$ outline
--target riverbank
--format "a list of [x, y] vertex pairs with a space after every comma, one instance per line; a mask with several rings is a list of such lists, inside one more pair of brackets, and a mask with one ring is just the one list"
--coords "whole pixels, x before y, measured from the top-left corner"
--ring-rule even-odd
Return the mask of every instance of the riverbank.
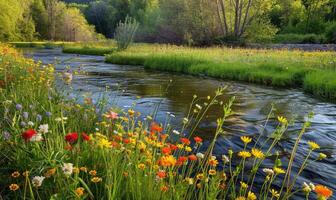
[[294, 50], [280, 50], [221, 48], [194, 48], [166, 45], [135, 45], [123, 52], [115, 52], [106, 56], [106, 62], [115, 64], [136, 65], [142, 65], [149, 69], [168, 71], [197, 75], [203, 75], [217, 78], [248, 82], [277, 87], [301, 87], [306, 92], [320, 98], [324, 98], [334, 102], [336, 101], [336, 82], [334, 77], [336, 77], [336, 63], [335, 52], [309, 52]]

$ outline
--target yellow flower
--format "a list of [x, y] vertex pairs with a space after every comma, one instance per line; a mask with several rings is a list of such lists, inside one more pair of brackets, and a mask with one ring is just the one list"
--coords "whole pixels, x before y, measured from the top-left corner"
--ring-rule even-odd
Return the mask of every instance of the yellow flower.
[[15, 191], [19, 189], [19, 186], [16, 184], [11, 184], [9, 187], [9, 188], [11, 191]]
[[241, 188], [246, 189], [248, 186], [245, 182], [241, 181], [240, 182]]
[[56, 169], [54, 168], [52, 168], [48, 170], [45, 172], [45, 177], [48, 178], [52, 176], [56, 173]]
[[111, 148], [111, 144], [108, 140], [104, 138], [100, 138], [99, 142], [98, 143], [99, 146], [102, 147]]
[[285, 172], [286, 171], [282, 169], [277, 167], [274, 167], [273, 170], [276, 174], [284, 174]]
[[97, 172], [96, 170], [90, 170], [89, 173], [90, 175], [95, 176], [96, 176]]
[[25, 177], [28, 177], [29, 175], [29, 171], [27, 169], [26, 171], [21, 174]]
[[194, 179], [192, 178], [186, 178], [185, 180], [189, 185], [193, 185], [194, 183]]
[[310, 145], [311, 150], [315, 150], [320, 148], [320, 146], [316, 143], [312, 141], [308, 141], [309, 147]]
[[235, 199], [236, 200], [246, 200], [246, 198], [242, 196], [240, 196]]
[[319, 155], [318, 160], [322, 160], [326, 158], [327, 156], [327, 155], [323, 153], [319, 153]]
[[17, 171], [14, 172], [10, 175], [14, 178], [16, 178], [20, 176], [20, 173]]
[[138, 166], [139, 169], [144, 170], [146, 166], [146, 165], [142, 163], [141, 162]]
[[250, 200], [256, 200], [257, 198], [255, 194], [253, 192], [249, 191], [248, 194], [247, 199]]
[[84, 188], [82, 187], [78, 187], [75, 191], [75, 192], [80, 198], [84, 193]]
[[186, 146], [185, 149], [185, 151], [190, 152], [192, 151], [192, 148], [188, 146]]
[[94, 177], [90, 180], [92, 181], [90, 182], [97, 183], [102, 181], [102, 178], [98, 177]]
[[252, 138], [245, 136], [243, 136], [239, 138], [245, 143], [243, 144], [247, 144], [251, 142], [252, 140]]
[[280, 196], [279, 192], [273, 189], [270, 190], [270, 191], [273, 197], [279, 198]]
[[85, 167], [80, 167], [80, 171], [87, 172], [89, 170]]
[[197, 174], [196, 177], [198, 180], [202, 180], [204, 177], [205, 176], [201, 173], [199, 174]]
[[178, 144], [176, 145], [179, 149], [183, 149], [184, 147], [184, 145], [182, 144]]
[[134, 116], [135, 111], [131, 109], [130, 110], [129, 108], [128, 113], [131, 117]]
[[251, 153], [247, 151], [240, 151], [238, 154], [238, 156], [244, 158], [245, 159], [251, 157]]
[[209, 172], [210, 175], [216, 175], [216, 170], [212, 169], [210, 169]]
[[264, 158], [264, 154], [261, 150], [254, 148], [251, 150], [252, 155], [257, 158], [260, 159]]
[[79, 173], [80, 171], [78, 167], [73, 167], [73, 173]]
[[281, 123], [285, 125], [289, 123], [288, 122], [286, 118], [282, 116], [278, 116], [278, 121]]

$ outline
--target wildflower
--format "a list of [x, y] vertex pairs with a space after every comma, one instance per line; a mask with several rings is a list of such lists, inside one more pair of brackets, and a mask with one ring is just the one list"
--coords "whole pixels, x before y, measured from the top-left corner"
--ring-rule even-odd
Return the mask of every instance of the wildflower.
[[274, 171], [273, 170], [268, 168], [264, 168], [263, 171], [265, 173], [268, 175], [273, 175], [274, 173]]
[[170, 147], [163, 147], [162, 150], [161, 150], [164, 155], [170, 155], [171, 154], [171, 150]]
[[252, 140], [252, 138], [245, 136], [241, 136], [240, 139], [244, 142], [242, 143], [247, 144], [251, 142]]
[[65, 140], [70, 143], [75, 143], [76, 142], [78, 138], [78, 134], [75, 132], [71, 133], [70, 133], [65, 136]]
[[327, 156], [327, 155], [323, 153], [319, 153], [319, 155], [318, 160], [322, 160], [326, 158]]
[[308, 141], [309, 147], [310, 145], [311, 150], [315, 150], [321, 147], [316, 143], [312, 141]]
[[78, 174], [80, 171], [78, 167], [74, 167], [73, 169], [73, 173]]
[[90, 170], [89, 173], [90, 175], [95, 176], [97, 175], [97, 171], [95, 170]]
[[16, 178], [20, 176], [20, 173], [17, 171], [14, 172], [10, 175], [14, 178]]
[[203, 107], [198, 104], [194, 105], [200, 110], [203, 109], [201, 108]]
[[132, 109], [130, 109], [129, 108], [128, 113], [130, 116], [131, 117], [133, 117], [135, 113], [136, 112]]
[[161, 170], [157, 172], [157, 177], [161, 178], [165, 178], [166, 176], [166, 172], [162, 170]]
[[197, 143], [202, 143], [203, 139], [197, 136], [195, 138], [194, 136], [194, 141]]
[[27, 170], [22, 173], [22, 174], [24, 177], [28, 177], [29, 175], [29, 171]]
[[199, 153], [196, 154], [196, 156], [200, 159], [204, 159], [204, 154], [199, 152]]
[[76, 194], [80, 197], [84, 195], [84, 191], [85, 191], [83, 187], [78, 187], [75, 191]]
[[34, 122], [30, 121], [29, 120], [28, 125], [32, 127], [33, 125], [34, 127]]
[[86, 141], [90, 141], [90, 136], [85, 133], [82, 133], [81, 135], [83, 140]]
[[270, 190], [270, 191], [273, 197], [277, 198], [281, 197], [280, 196], [279, 192], [273, 189]]
[[163, 128], [158, 124], [154, 122], [152, 123], [151, 124], [150, 131], [152, 132], [156, 132], [161, 133], [163, 130]]
[[302, 189], [305, 194], [306, 192], [306, 194], [311, 192], [311, 188], [305, 181], [303, 184], [303, 188]]
[[22, 105], [20, 104], [16, 104], [16, 106], [15, 106], [17, 110], [22, 110]]
[[191, 142], [190, 141], [188, 138], [181, 138], [180, 140], [182, 143], [186, 145], [190, 145]]
[[43, 138], [41, 134], [39, 133], [37, 134], [36, 134], [29, 140], [33, 142], [38, 142], [43, 140]]
[[39, 114], [37, 114], [36, 119], [38, 122], [42, 121], [42, 116]]
[[27, 112], [23, 112], [22, 114], [23, 118], [27, 120], [29, 116], [29, 113]]
[[185, 181], [190, 185], [192, 185], [194, 183], [194, 179], [192, 178], [186, 178]]
[[240, 182], [241, 188], [246, 189], [248, 186], [245, 182], [241, 181]]
[[159, 189], [163, 192], [165, 192], [169, 190], [169, 187], [167, 186], [163, 186]]
[[246, 200], [246, 198], [242, 196], [240, 196], [235, 199], [236, 200]]
[[202, 180], [204, 178], [204, 174], [202, 173], [200, 173], [196, 175], [196, 177], [198, 180]]
[[9, 187], [9, 188], [11, 191], [15, 191], [19, 189], [19, 185], [15, 184], [11, 184]]
[[43, 124], [39, 126], [39, 130], [38, 131], [43, 134], [48, 133], [49, 132], [49, 128], [48, 124]]
[[212, 169], [209, 170], [209, 175], [216, 175], [216, 170]]
[[238, 154], [238, 156], [244, 158], [245, 159], [251, 157], [251, 153], [247, 151], [240, 151]]
[[36, 136], [37, 132], [36, 131], [32, 129], [28, 129], [28, 130], [22, 133], [22, 137], [26, 140], [24, 141], [30, 141], [35, 134]]
[[183, 118], [183, 123], [186, 124], [187, 124], [189, 120], [187, 118]]
[[26, 122], [22, 121], [21, 123], [20, 121], [20, 126], [25, 127], [27, 126]]
[[118, 119], [118, 113], [112, 112], [114, 111], [109, 111], [108, 113], [104, 114], [105, 117], [112, 120], [117, 119]]
[[32, 185], [35, 187], [40, 187], [41, 186], [43, 181], [45, 178], [46, 177], [40, 176], [36, 176], [32, 178]]
[[44, 114], [48, 117], [52, 116], [52, 113], [47, 111], [47, 112]]
[[10, 133], [8, 131], [4, 131], [3, 133], [3, 137], [5, 140], [9, 140], [11, 137]]
[[45, 174], [44, 174], [46, 178], [48, 178], [52, 176], [56, 173], [56, 169], [54, 168], [50, 168], [52, 169], [47, 170]]
[[63, 79], [66, 84], [70, 84], [73, 78], [73, 74], [69, 72], [64, 72], [62, 77]]
[[102, 181], [102, 178], [98, 177], [94, 177], [90, 180], [92, 181], [90, 182], [97, 183]]
[[193, 149], [189, 146], [186, 146], [185, 149], [186, 152], [191, 152], [192, 150]]
[[264, 158], [264, 154], [261, 150], [254, 148], [252, 148], [251, 152], [254, 157], [260, 159]]
[[276, 174], [284, 174], [285, 172], [286, 171], [282, 169], [277, 167], [274, 167], [273, 170]]
[[332, 190], [331, 190], [325, 186], [321, 185], [316, 185], [315, 187], [315, 191], [318, 197], [319, 198], [324, 199], [322, 200], [327, 199], [332, 196], [333, 193]]
[[218, 160], [217, 162], [216, 158], [210, 158], [208, 164], [209, 162], [209, 165], [214, 167], [218, 165]]
[[222, 159], [224, 163], [228, 163], [229, 162], [229, 158], [225, 155], [222, 155]]
[[173, 133], [176, 135], [180, 135], [180, 132], [176, 130], [173, 130]]
[[190, 156], [189, 154], [188, 159], [192, 161], [196, 161], [197, 160], [197, 156], [193, 154], [191, 155]]
[[256, 200], [257, 198], [255, 194], [253, 192], [249, 191], [247, 197], [248, 200]]
[[289, 123], [288, 122], [286, 118], [282, 116], [278, 116], [278, 118], [277, 118], [280, 123], [285, 125]]
[[88, 169], [85, 167], [80, 167], [80, 171], [85, 172], [87, 172]]
[[144, 170], [146, 166], [146, 165], [142, 163], [141, 162], [138, 166], [139, 169]]
[[71, 163], [64, 163], [62, 167], [63, 174], [64, 173], [66, 176], [70, 176], [73, 172], [73, 164]]

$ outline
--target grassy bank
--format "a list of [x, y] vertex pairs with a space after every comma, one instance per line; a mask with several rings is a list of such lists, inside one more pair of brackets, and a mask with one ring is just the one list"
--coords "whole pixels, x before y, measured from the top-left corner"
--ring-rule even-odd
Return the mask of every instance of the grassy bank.
[[57, 48], [62, 47], [67, 44], [70, 45], [70, 44], [72, 45], [76, 43], [72, 42], [51, 42], [45, 41], [47, 42], [43, 42], [37, 41], [39, 42], [12, 42], [8, 43], [18, 48]]
[[[221, 136], [223, 123], [232, 114], [231, 107], [232, 101], [223, 106], [224, 115], [217, 120], [218, 126], [213, 140], [204, 146], [202, 138], [194, 135], [194, 131], [202, 117], [211, 106], [218, 103], [218, 99], [223, 93], [223, 88], [216, 91], [212, 97], [202, 98], [195, 97], [190, 108], [193, 112], [180, 121], [182, 130], [174, 131], [173, 127], [156, 123], [149, 115], [142, 122], [143, 116], [132, 108], [124, 111], [116, 107], [110, 108], [104, 107], [104, 99], [93, 104], [90, 97], [86, 96], [85, 103], [80, 105], [76, 101], [66, 99], [54, 88], [54, 70], [52, 65], [45, 66], [24, 58], [15, 50], [5, 45], [0, 44], [0, 109], [1, 113], [0, 128], [1, 133], [0, 140], [0, 196], [6, 199], [163, 199], [245, 199], [251, 200], [273, 198], [286, 199], [303, 188], [295, 188], [295, 181], [302, 171], [311, 155], [320, 145], [309, 141], [310, 149], [298, 174], [292, 171], [292, 164], [302, 136], [309, 123], [305, 124], [292, 149], [291, 158], [282, 160], [283, 168], [279, 159], [275, 160], [277, 149], [273, 149], [287, 130], [289, 124], [285, 118], [278, 117], [277, 128], [273, 131], [275, 136], [260, 144], [256, 138], [240, 136], [243, 146], [235, 153], [230, 148], [222, 150], [223, 156], [213, 156], [213, 151], [217, 138]], [[311, 194], [326, 199], [332, 195], [332, 191], [321, 185], [312, 186], [304, 185], [303, 192], [307, 197]], [[254, 181], [256, 176], [263, 176], [263, 186], [259, 187]], [[63, 78], [68, 87], [71, 88], [71, 78], [64, 73]], [[273, 189], [273, 182], [282, 183], [283, 187], [279, 190]], [[187, 138], [178, 133], [187, 129], [192, 130]], [[325, 159], [326, 155], [320, 153], [317, 160]], [[264, 160], [270, 168], [262, 169]], [[252, 167], [246, 163], [254, 163]], [[204, 106], [198, 106], [196, 102]]]
[[336, 61], [335, 52], [311, 52], [280, 50], [265, 50], [243, 49], [219, 48], [192, 48], [164, 45], [135, 45], [124, 52], [115, 52], [106, 56], [106, 62], [118, 64], [143, 65], [148, 69], [160, 70], [185, 73], [189, 74], [200, 75], [200, 74], [212, 77], [226, 79], [242, 81], [278, 87], [302, 87], [304, 91], [318, 97], [336, 101], [335, 93], [336, 89], [335, 76], [336, 78]]
[[107, 54], [111, 54], [111, 53], [116, 51], [116, 48], [106, 47], [94, 47], [86, 46], [88, 47], [76, 46], [68, 46], [68, 45], [63, 48], [63, 53], [79, 54], [88, 55], [99, 55], [103, 56]]

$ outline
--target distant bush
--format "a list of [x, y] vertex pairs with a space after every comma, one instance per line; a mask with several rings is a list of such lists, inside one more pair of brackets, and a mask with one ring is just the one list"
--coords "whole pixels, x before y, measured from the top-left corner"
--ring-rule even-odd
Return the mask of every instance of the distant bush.
[[273, 42], [276, 43], [295, 44], [311, 44], [326, 43], [327, 40], [325, 36], [324, 35], [312, 34], [279, 34], [274, 37]]
[[332, 43], [336, 43], [336, 22], [332, 23], [327, 27], [326, 36], [327, 42]]
[[139, 24], [136, 20], [129, 17], [126, 17], [125, 22], [119, 22], [119, 23], [116, 29], [115, 35], [115, 39], [117, 42], [118, 51], [119, 50], [124, 50], [128, 48], [128, 47], [132, 42], [139, 25]]

